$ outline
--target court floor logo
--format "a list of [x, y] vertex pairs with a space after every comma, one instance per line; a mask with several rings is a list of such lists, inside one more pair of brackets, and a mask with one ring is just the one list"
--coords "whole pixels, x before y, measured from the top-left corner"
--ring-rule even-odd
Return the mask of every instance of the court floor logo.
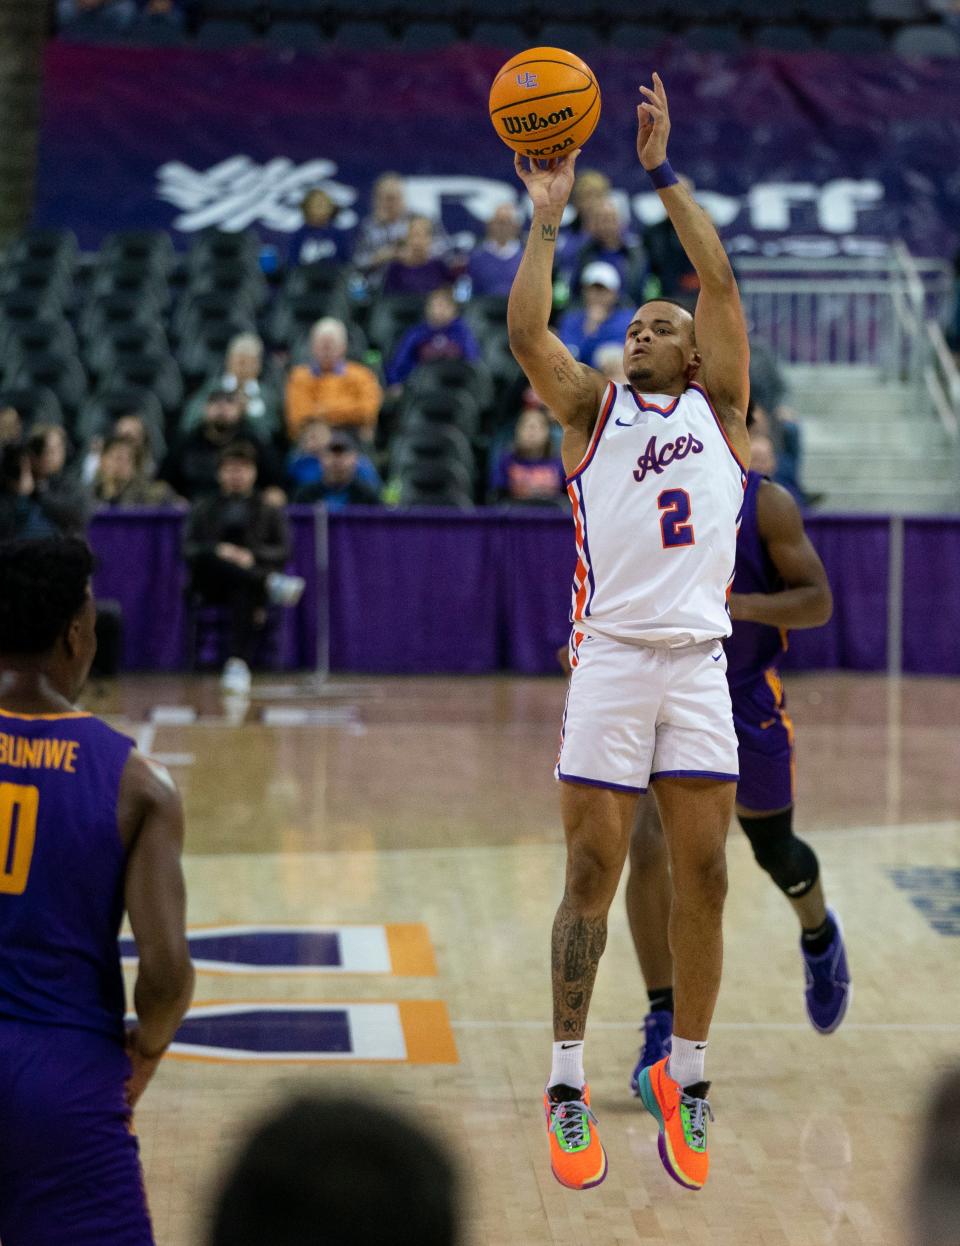
[[907, 893], [913, 905], [924, 917], [934, 931], [947, 937], [960, 937], [960, 869], [939, 867], [903, 867], [891, 869], [887, 872], [897, 888]]

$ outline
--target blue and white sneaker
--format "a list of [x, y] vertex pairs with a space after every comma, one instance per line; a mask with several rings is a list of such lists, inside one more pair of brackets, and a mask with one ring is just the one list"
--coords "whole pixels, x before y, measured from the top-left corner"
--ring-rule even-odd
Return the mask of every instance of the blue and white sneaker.
[[835, 927], [835, 935], [826, 952], [818, 956], [809, 955], [800, 943], [805, 971], [805, 1001], [807, 1014], [813, 1027], [822, 1034], [832, 1033], [839, 1027], [845, 1016], [852, 993], [852, 987], [841, 926], [836, 914], [828, 908], [828, 914]]
[[639, 1079], [641, 1072], [670, 1054], [672, 1043], [673, 1013], [667, 1010], [658, 1010], [650, 1012], [645, 1018], [643, 1027], [644, 1041], [639, 1054], [639, 1058], [630, 1080], [630, 1087], [634, 1096], [640, 1097]]

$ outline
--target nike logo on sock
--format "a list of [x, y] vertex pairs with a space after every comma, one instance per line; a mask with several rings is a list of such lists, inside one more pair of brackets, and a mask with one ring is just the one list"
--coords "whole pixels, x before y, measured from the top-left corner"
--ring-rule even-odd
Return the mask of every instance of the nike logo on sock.
[[568, 1043], [561, 1043], [561, 1050], [565, 1050], [577, 1047], [578, 1046], [582, 1046], [582, 1041], [578, 1042]]
[[707, 1042], [702, 1044], [695, 1044], [695, 1050], [703, 1050], [707, 1047]]

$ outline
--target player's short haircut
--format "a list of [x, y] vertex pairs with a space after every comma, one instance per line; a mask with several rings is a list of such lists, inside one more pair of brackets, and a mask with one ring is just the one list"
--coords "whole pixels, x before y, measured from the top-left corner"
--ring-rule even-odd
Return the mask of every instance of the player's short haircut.
[[675, 306], [686, 312], [690, 319], [690, 328], [692, 340], [696, 341], [695, 333], [694, 310], [684, 301], [668, 297], [654, 297], [646, 300], [641, 306], [646, 306], [652, 303], [663, 303]]
[[297, 1246], [319, 1240], [343, 1246], [454, 1246], [459, 1239], [458, 1180], [453, 1164], [439, 1144], [415, 1122], [357, 1096], [322, 1097], [311, 1095], [296, 1097], [262, 1121], [234, 1159], [222, 1183], [214, 1212], [210, 1246]]
[[20, 539], [0, 543], [0, 653], [8, 655], [37, 655], [49, 652], [84, 604], [94, 563], [92, 553], [84, 540], [70, 536], [36, 540]]

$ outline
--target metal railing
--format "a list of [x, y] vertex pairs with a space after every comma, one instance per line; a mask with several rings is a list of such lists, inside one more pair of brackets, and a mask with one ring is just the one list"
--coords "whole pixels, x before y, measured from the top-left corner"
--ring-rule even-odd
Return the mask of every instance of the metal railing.
[[925, 327], [928, 321], [943, 322], [949, 308], [953, 280], [950, 266], [942, 260], [914, 258], [901, 245], [875, 257], [846, 257], [826, 259], [803, 259], [744, 257], [736, 261], [745, 309], [752, 332], [769, 344], [783, 362], [798, 365], [838, 365], [870, 368], [891, 379], [920, 380], [928, 350]]

